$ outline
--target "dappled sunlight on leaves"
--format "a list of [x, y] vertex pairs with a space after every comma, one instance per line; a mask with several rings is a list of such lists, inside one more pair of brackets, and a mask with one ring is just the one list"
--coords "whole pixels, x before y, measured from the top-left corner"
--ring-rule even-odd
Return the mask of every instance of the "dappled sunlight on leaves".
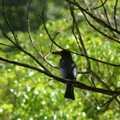
[[[120, 108], [118, 104], [115, 100], [117, 99], [120, 100], [120, 97], [117, 97], [113, 100], [109, 101], [113, 96], [82, 89], [75, 88], [75, 101], [68, 99], [64, 98], [65, 86], [66, 85], [37, 71], [23, 67], [11, 64], [5, 63], [0, 61], [0, 119], [7, 120], [7, 119], [14, 120], [118, 120], [120, 117]], [[54, 40], [57, 44], [65, 49], [69, 49], [73, 52], [72, 57], [76, 63], [78, 71], [80, 73], [77, 77], [77, 81], [90, 86], [98, 88], [115, 90], [120, 91], [120, 68], [97, 61], [99, 60], [117, 65], [120, 65], [120, 44], [112, 41], [106, 37], [102, 35], [88, 25], [81, 11], [77, 13], [77, 9], [75, 10], [75, 14], [78, 18], [77, 19], [77, 24], [80, 30], [82, 40], [86, 50], [88, 56], [98, 60], [88, 59], [90, 60], [91, 69], [100, 77], [101, 81], [86, 70], [88, 70], [88, 66], [86, 58], [81, 52], [76, 41], [80, 40], [76, 30], [74, 31], [76, 38], [72, 33], [73, 27], [73, 23], [71, 15], [66, 2], [65, 3], [60, 1], [56, 2], [56, 6], [52, 6], [55, 1], [49, 0], [51, 1], [46, 1], [50, 4], [47, 6], [56, 9], [46, 9], [46, 11], [50, 10], [49, 13], [53, 13], [55, 11], [61, 15], [58, 16], [55, 14], [56, 17], [52, 16], [52, 14], [47, 15], [50, 19], [45, 21], [46, 26], [52, 39], [54, 38], [56, 33], [59, 33]], [[54, 44], [53, 44], [45, 30], [43, 24], [36, 30], [31, 30], [31, 34], [33, 42], [38, 52], [33, 48], [32, 43], [27, 32], [16, 31], [18, 38], [18, 42], [23, 50], [25, 50], [31, 54], [31, 56], [27, 55], [22, 51], [18, 50], [13, 50], [7, 46], [1, 47], [0, 52], [0, 57], [7, 58], [12, 61], [14, 61], [22, 63], [44, 70], [38, 63], [39, 61], [43, 65], [54, 75], [61, 77], [58, 69], [59, 65], [60, 56], [54, 56], [51, 52], [58, 50], [62, 50]], [[96, 1], [94, 0], [96, 4], [94, 4], [89, 1], [81, 1], [81, 5], [83, 5], [88, 11], [92, 11], [91, 8], [95, 6], [100, 5], [100, 1]], [[105, 10], [101, 9], [95, 9], [92, 13], [106, 21], [103, 11]], [[11, 45], [10, 41], [4, 38], [0, 38], [0, 43], [5, 43]], [[112, 4], [114, 1], [112, 0], [112, 2], [108, 1], [108, 6], [109, 10], [108, 12], [112, 11]], [[107, 35], [110, 31], [105, 28], [101, 28]], [[14, 37], [10, 31], [7, 34], [12, 40]], [[43, 53], [44, 57], [40, 56], [39, 52]], [[36, 58], [37, 62], [31, 57], [32, 55]], [[108, 102], [105, 106], [101, 107], [106, 101]], [[60, 10], [60, 6], [64, 5], [65, 7]], [[47, 63], [44, 58], [48, 60], [50, 64]], [[94, 21], [89, 18], [93, 24]], [[51, 64], [56, 67], [51, 67], [50, 63]], [[113, 36], [111, 32], [109, 36]], [[3, 52], [4, 49], [8, 52]], [[99, 10], [99, 11], [94, 12], [95, 10]], [[36, 16], [33, 14], [34, 18]], [[33, 27], [34, 24], [31, 23]], [[104, 85], [106, 83], [107, 87]], [[100, 25], [97, 27], [100, 28]], [[76, 53], [81, 55], [74, 54]], [[79, 0], [75, 0], [79, 2]], [[96, 26], [98, 25], [95, 23]], [[81, 73], [86, 72], [88, 73]]]

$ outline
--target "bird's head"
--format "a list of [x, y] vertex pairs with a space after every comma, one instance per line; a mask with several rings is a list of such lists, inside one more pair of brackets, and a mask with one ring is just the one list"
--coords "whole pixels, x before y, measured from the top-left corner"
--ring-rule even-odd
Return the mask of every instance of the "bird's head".
[[69, 50], [64, 50], [60, 51], [55, 51], [51, 53], [54, 54], [59, 55], [63, 58], [67, 58], [71, 57], [71, 54]]

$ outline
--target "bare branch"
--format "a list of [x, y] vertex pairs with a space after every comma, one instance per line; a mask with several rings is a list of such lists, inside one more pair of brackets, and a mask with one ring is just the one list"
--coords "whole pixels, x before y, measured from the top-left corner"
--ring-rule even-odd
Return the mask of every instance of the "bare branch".
[[108, 0], [103, 1], [105, 2], [101, 2], [103, 3], [99, 6], [95, 7], [91, 7], [90, 9], [93, 10], [97, 9], [103, 6], [104, 6], [107, 1]]
[[58, 48], [63, 49], [65, 48], [63, 48], [54, 41], [57, 36], [59, 33], [60, 32], [55, 33], [54, 37], [51, 37], [51, 36], [48, 29], [47, 28], [46, 24], [45, 23], [44, 13], [45, 5], [45, 0], [44, 3], [44, 7], [43, 5], [42, 15], [40, 15], [38, 16], [42, 19], [45, 30], [48, 36], [52, 43], [56, 45]]
[[9, 50], [10, 51], [2, 49], [2, 47], [0, 47], [0, 49], [4, 52], [9, 52], [13, 51], [18, 50], [18, 48], [14, 46], [12, 46], [2, 43], [0, 43], [1, 46], [7, 47], [13, 49], [11, 51]]
[[115, 28], [118, 29], [117, 26], [117, 20], [116, 19], [117, 15], [116, 17], [117, 10], [118, 0], [116, 0], [114, 8], [114, 17], [113, 15], [114, 20]]
[[[88, 56], [87, 53], [85, 46], [82, 39], [80, 31], [77, 24], [76, 19], [74, 15], [74, 9], [68, 2], [70, 9], [71, 15], [73, 20], [73, 24], [74, 24], [76, 30], [79, 37], [79, 41], [82, 47], [82, 48], [84, 55]], [[86, 57], [88, 67], [87, 65], [88, 69], [87, 67], [88, 72], [90, 68], [91, 70], [90, 66], [90, 62], [88, 57]], [[73, 34], [74, 34], [74, 33], [73, 32]]]
[[102, 63], [108, 65], [116, 67], [120, 67], [120, 64], [115, 64], [107, 62], [94, 58], [81, 54], [80, 54], [76, 52], [70, 51], [70, 52], [74, 54], [79, 55], [82, 57], [86, 57], [94, 61]]
[[[10, 25], [9, 20], [8, 20], [6, 11], [5, 6], [5, 0], [2, 0], [2, 4], [5, 18], [6, 24], [7, 24], [9, 28], [12, 33], [13, 36], [16, 43], [16, 46], [19, 46], [17, 35], [17, 33], [16, 35], [14, 31], [13, 31], [11, 26]], [[13, 43], [10, 39], [7, 40], [9, 40]], [[3, 32], [3, 31], [2, 30], [2, 32]]]
[[3, 29], [0, 23], [0, 28], [2, 32], [3, 35], [15, 46], [16, 46], [16, 43], [9, 37], [7, 35]]
[[[112, 27], [109, 20], [108, 16], [107, 11], [104, 5], [101, 7], [103, 7], [105, 15], [106, 15], [107, 21], [109, 26]], [[102, 2], [104, 1], [100, 0], [102, 4], [104, 3]]]
[[20, 50], [32, 58], [36, 63], [42, 67], [45, 71], [50, 73], [48, 69], [46, 67], [45, 68], [43, 64], [38, 61], [35, 57], [35, 56], [32, 55], [32, 54], [21, 48], [19, 48]]
[[[96, 7], [94, 7], [95, 5], [98, 1], [98, 0], [96, 2], [93, 6], [88, 8], [88, 6], [85, 2], [84, 0], [83, 1], [87, 7], [87, 8], [84, 9], [87, 10], [95, 10], [102, 7], [104, 5], [106, 5], [104, 4], [108, 1], [106, 0], [103, 2], [102, 3], [102, 4]], [[76, 10], [80, 10], [78, 8], [74, 8]], [[74, 0], [74, 1], [75, 1], [76, 0]]]
[[29, 38], [32, 45], [34, 49], [40, 56], [41, 57], [43, 57], [43, 54], [38, 51], [35, 45], [31, 35], [30, 23], [29, 16], [29, 11], [31, 3], [31, 0], [30, 0], [28, 6], [27, 13], [26, 18], [27, 16], [27, 20], [28, 32]]
[[65, 0], [68, 2], [73, 5], [74, 5], [80, 9], [78, 10], [82, 10], [81, 11], [86, 13], [88, 15], [94, 20], [96, 20], [94, 21], [101, 25], [105, 27], [109, 30], [117, 33], [118, 34], [120, 34], [120, 31], [115, 29], [111, 26], [108, 25], [110, 24], [108, 24], [102, 20], [93, 15], [92, 13], [88, 11], [83, 8], [75, 1], [73, 2], [69, 0]]
[[96, 101], [99, 107], [103, 107], [108, 104], [110, 104], [115, 98], [120, 106], [120, 101], [118, 99], [117, 101], [117, 96], [119, 95], [115, 94], [117, 95], [114, 95], [108, 100], [101, 105], [99, 103], [97, 99], [95, 98]]
[[93, 28], [98, 32], [104, 36], [108, 38], [113, 41], [118, 42], [116, 43], [120, 43], [120, 41], [109, 36], [96, 27], [89, 21], [85, 13], [83, 11], [83, 14], [85, 17], [89, 25]]

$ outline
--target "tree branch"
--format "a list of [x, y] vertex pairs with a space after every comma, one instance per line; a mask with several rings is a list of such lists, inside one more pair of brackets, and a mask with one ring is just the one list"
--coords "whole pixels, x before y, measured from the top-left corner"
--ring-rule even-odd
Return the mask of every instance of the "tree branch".
[[68, 82], [74, 84], [74, 86], [78, 88], [87, 90], [91, 91], [105, 94], [110, 95], [116, 95], [114, 94], [120, 95], [120, 91], [105, 90], [100, 88], [93, 87], [89, 86], [77, 81], [73, 81], [61, 78], [54, 75], [41, 69], [27, 64], [21, 63], [14, 61], [9, 60], [2, 57], [0, 57], [0, 61], [2, 61], [16, 65], [31, 69], [37, 71], [46, 75], [60, 82], [64, 83]]

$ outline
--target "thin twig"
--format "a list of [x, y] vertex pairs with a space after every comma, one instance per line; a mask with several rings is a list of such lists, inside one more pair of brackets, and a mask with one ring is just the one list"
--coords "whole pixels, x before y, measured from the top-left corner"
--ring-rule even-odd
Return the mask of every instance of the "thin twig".
[[0, 45], [13, 48], [17, 48], [16, 47], [9, 45], [2, 43], [0, 43]]
[[27, 16], [27, 20], [28, 32], [29, 38], [32, 45], [34, 49], [40, 56], [41, 57], [43, 57], [43, 54], [38, 51], [35, 45], [31, 35], [30, 23], [29, 18], [29, 13], [31, 2], [31, 0], [30, 0], [28, 6], [27, 13], [26, 18]]
[[105, 27], [109, 30], [117, 33], [120, 34], [120, 31], [107, 24], [107, 23], [93, 15], [92, 13], [88, 11], [83, 8], [75, 1], [74, 2], [69, 0], [65, 0], [68, 2], [71, 4], [72, 4], [79, 8], [80, 11], [81, 9], [81, 11], [86, 13], [88, 15], [99, 24]]
[[[27, 14], [27, 18], [28, 32], [29, 38], [34, 49], [40, 56], [40, 58], [41, 56], [44, 61], [45, 61], [51, 66], [55, 68], [55, 66], [50, 63], [43, 54], [44, 53], [42, 53], [39, 51], [37, 49], [32, 38], [31, 33], [30, 25], [29, 16], [29, 11], [31, 3], [31, 0], [30, 0], [28, 5]], [[41, 64], [43, 63], [38, 62], [39, 61], [35, 59], [35, 56], [34, 58], [40, 66], [45, 70], [49, 72], [46, 67]], [[28, 53], [27, 52], [27, 54], [28, 54]]]
[[90, 81], [94, 87], [96, 87], [95, 83], [93, 79], [93, 76], [90, 76]]
[[19, 48], [20, 50], [29, 56], [39, 65], [47, 72], [50, 73], [50, 71], [41, 63], [35, 58], [36, 57], [32, 55], [32, 54], [21, 48]]
[[0, 49], [4, 52], [9, 52], [13, 51], [18, 50], [18, 48], [14, 46], [12, 46], [2, 43], [0, 43], [0, 45], [5, 47], [12, 48], [12, 50], [6, 51], [8, 50], [3, 50], [0, 46]]
[[[102, 4], [96, 7], [93, 7], [95, 4], [91, 7], [88, 8], [90, 9], [86, 8], [84, 9], [87, 10], [95, 10], [102, 7], [107, 1], [108, 0], [105, 0]], [[85, 2], [84, 0], [83, 1], [87, 7], [88, 7]], [[80, 10], [78, 8], [74, 8], [76, 10]]]
[[59, 33], [60, 32], [55, 33], [54, 37], [52, 38], [50, 34], [48, 29], [47, 28], [46, 24], [45, 23], [44, 13], [45, 5], [45, 0], [44, 1], [43, 10], [42, 11], [42, 15], [40, 15], [38, 16], [42, 19], [45, 30], [48, 36], [52, 43], [58, 47], [58, 48], [63, 49], [65, 49], [59, 45], [54, 41], [57, 36]]
[[[116, 98], [117, 98], [118, 95], [116, 94], [117, 95], [113, 95], [113, 97], [109, 99], [109, 100], [105, 102], [101, 105], [99, 106], [102, 107], [109, 103]], [[120, 101], [118, 101], [118, 102], [120, 106]]]
[[[75, 25], [75, 28], [79, 37], [79, 41], [82, 47], [82, 49], [85, 55], [88, 56], [87, 53], [85, 46], [83, 42], [83, 39], [82, 39], [80, 31], [78, 27], [78, 24], [77, 24], [74, 12], [74, 10], [73, 6], [71, 6], [68, 2], [68, 4], [70, 8], [71, 15], [73, 20], [73, 24]], [[87, 63], [87, 68], [88, 72], [90, 68], [91, 70], [90, 66], [90, 63], [89, 58], [86, 57]]]
[[93, 8], [89, 8], [92, 10], [95, 10], [103, 6], [107, 1], [108, 0], [105, 0], [101, 5]]
[[114, 17], [113, 15], [114, 20], [115, 28], [118, 29], [117, 27], [117, 23], [116, 16], [117, 10], [118, 0], [116, 0], [114, 8]]
[[73, 22], [72, 32], [75, 38], [77, 44], [81, 53], [82, 54], [83, 54], [81, 46], [77, 37], [74, 31], [75, 31], [74, 23], [74, 19]]
[[3, 29], [0, 23], [0, 28], [2, 32], [2, 33], [12, 44], [16, 46], [16, 43], [9, 37], [7, 35]]
[[[103, 7], [105, 15], [106, 15], [107, 21], [110, 27], [111, 27], [111, 26], [107, 12], [107, 11], [104, 5], [101, 7]], [[100, 0], [102, 4], [104, 3], [102, 2], [104, 1]]]
[[[2, 4], [4, 13], [6, 24], [7, 24], [9, 28], [12, 33], [13, 36], [16, 43], [16, 46], [19, 46], [17, 35], [17, 34], [13, 31], [8, 19], [5, 7], [5, 0], [2, 0], [2, 2], [3, 6]], [[13, 43], [13, 42], [12, 41], [12, 43]]]
[[109, 36], [96, 27], [94, 27], [96, 26], [92, 24], [88, 19], [85, 13], [83, 11], [83, 14], [86, 19], [86, 20], [90, 26], [96, 30], [98, 32], [104, 36], [108, 38], [113, 41], [118, 42], [116, 43], [120, 43], [120, 41]]

